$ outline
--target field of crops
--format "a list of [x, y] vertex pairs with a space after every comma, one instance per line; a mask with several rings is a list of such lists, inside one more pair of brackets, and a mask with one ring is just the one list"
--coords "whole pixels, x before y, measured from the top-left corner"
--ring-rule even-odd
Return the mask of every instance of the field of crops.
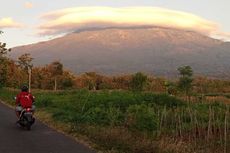
[[[164, 94], [156, 94], [149, 92], [112, 91], [99, 91], [78, 90], [74, 91], [61, 91], [57, 92], [45, 91], [35, 91], [37, 109], [45, 111], [51, 114], [54, 120], [68, 124], [71, 128], [70, 133], [79, 133], [86, 136], [100, 148], [112, 152], [118, 151], [119, 152], [145, 153], [166, 152], [164, 153], [172, 152], [179, 153], [200, 152], [226, 153], [230, 151], [230, 116], [229, 105], [217, 101], [213, 103], [187, 103], [175, 97]], [[12, 98], [16, 93], [16, 91], [0, 89], [0, 98], [13, 104]]]

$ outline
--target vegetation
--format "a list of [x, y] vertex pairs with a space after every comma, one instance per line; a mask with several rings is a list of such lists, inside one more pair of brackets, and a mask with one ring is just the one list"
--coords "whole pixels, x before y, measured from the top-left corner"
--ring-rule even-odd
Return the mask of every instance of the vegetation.
[[183, 93], [184, 91], [187, 97], [189, 96], [189, 100], [190, 102], [190, 95], [189, 95], [192, 87], [193, 77], [192, 79], [193, 72], [192, 68], [189, 66], [181, 66], [183, 67], [179, 67], [178, 70], [179, 72], [181, 77], [179, 79], [178, 86], [179, 88]]
[[[6, 54], [10, 51], [12, 50], [6, 48], [6, 43], [1, 43], [0, 41], [0, 87], [4, 86], [7, 79], [7, 74], [8, 76], [7, 72], [9, 59], [6, 56]], [[2, 34], [2, 31], [0, 31], [0, 34]]]
[[58, 62], [60, 61], [55, 61], [53, 62], [49, 65], [49, 66], [51, 73], [51, 74], [54, 79], [54, 89], [56, 92], [57, 88], [57, 80], [58, 76], [62, 75], [63, 73], [63, 67], [62, 63]]
[[[230, 144], [230, 131], [229, 127], [230, 123], [229, 105], [217, 102], [211, 104], [207, 103], [195, 103], [189, 104], [177, 98], [163, 94], [156, 94], [149, 92], [112, 91], [104, 91], [94, 92], [86, 90], [75, 90], [71, 91], [61, 91], [57, 92], [45, 91], [35, 91], [37, 110], [43, 110], [51, 114], [54, 120], [65, 123], [72, 126], [69, 133], [79, 133], [87, 136], [101, 147], [107, 150], [118, 150], [121, 152], [194, 152], [223, 152]], [[2, 89], [0, 92], [0, 97], [8, 101], [17, 91]]]
[[28, 71], [28, 69], [32, 69], [33, 66], [32, 61], [33, 59], [29, 53], [28, 53], [21, 55], [18, 59], [19, 66], [26, 71]]
[[147, 76], [140, 72], [139, 72], [135, 74], [134, 74], [131, 79], [130, 85], [132, 90], [135, 91], [143, 91], [145, 86], [146, 86], [147, 82]]

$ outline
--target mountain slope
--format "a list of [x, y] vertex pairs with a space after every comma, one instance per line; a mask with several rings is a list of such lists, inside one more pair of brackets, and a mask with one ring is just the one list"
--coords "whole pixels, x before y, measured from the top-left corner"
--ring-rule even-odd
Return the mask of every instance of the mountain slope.
[[95, 71], [108, 74], [129, 73], [140, 71], [146, 72], [158, 75], [171, 76], [175, 76], [177, 67], [184, 65], [189, 65], [193, 67], [196, 73], [211, 76], [217, 76], [224, 77], [229, 76], [230, 70], [228, 65], [230, 57], [230, 45], [229, 43], [207, 37], [192, 31], [187, 31], [158, 27], [148, 27], [150, 28], [102, 29], [98, 29], [87, 31], [77, 32], [69, 34], [63, 37], [48, 41], [30, 45], [13, 48], [11, 56], [15, 58], [24, 53], [29, 52], [35, 58], [34, 63], [38, 65], [50, 63], [54, 60], [61, 60], [65, 66], [75, 72], [80, 73], [87, 71]]

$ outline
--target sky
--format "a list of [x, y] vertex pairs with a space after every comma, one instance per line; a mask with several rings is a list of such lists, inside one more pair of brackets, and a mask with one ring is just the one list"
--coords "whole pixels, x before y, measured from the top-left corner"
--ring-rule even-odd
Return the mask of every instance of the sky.
[[163, 26], [189, 30], [191, 30], [216, 38], [222, 39], [226, 41], [230, 41], [230, 20], [229, 16], [230, 12], [229, 8], [230, 4], [230, 0], [146, 0], [118, 0], [114, 1], [106, 0], [55, 0], [51, 1], [45, 0], [0, 0], [1, 4], [0, 15], [0, 28], [4, 33], [0, 37], [0, 42], [6, 42], [8, 47], [12, 47], [29, 44], [52, 39], [56, 37], [70, 32], [87, 28], [106, 27], [155, 26]]

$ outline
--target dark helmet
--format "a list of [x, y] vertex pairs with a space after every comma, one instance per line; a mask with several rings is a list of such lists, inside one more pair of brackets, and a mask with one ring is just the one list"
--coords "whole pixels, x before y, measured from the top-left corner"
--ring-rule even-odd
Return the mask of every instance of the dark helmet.
[[28, 87], [25, 85], [24, 84], [21, 88], [21, 91], [24, 92], [28, 92]]

